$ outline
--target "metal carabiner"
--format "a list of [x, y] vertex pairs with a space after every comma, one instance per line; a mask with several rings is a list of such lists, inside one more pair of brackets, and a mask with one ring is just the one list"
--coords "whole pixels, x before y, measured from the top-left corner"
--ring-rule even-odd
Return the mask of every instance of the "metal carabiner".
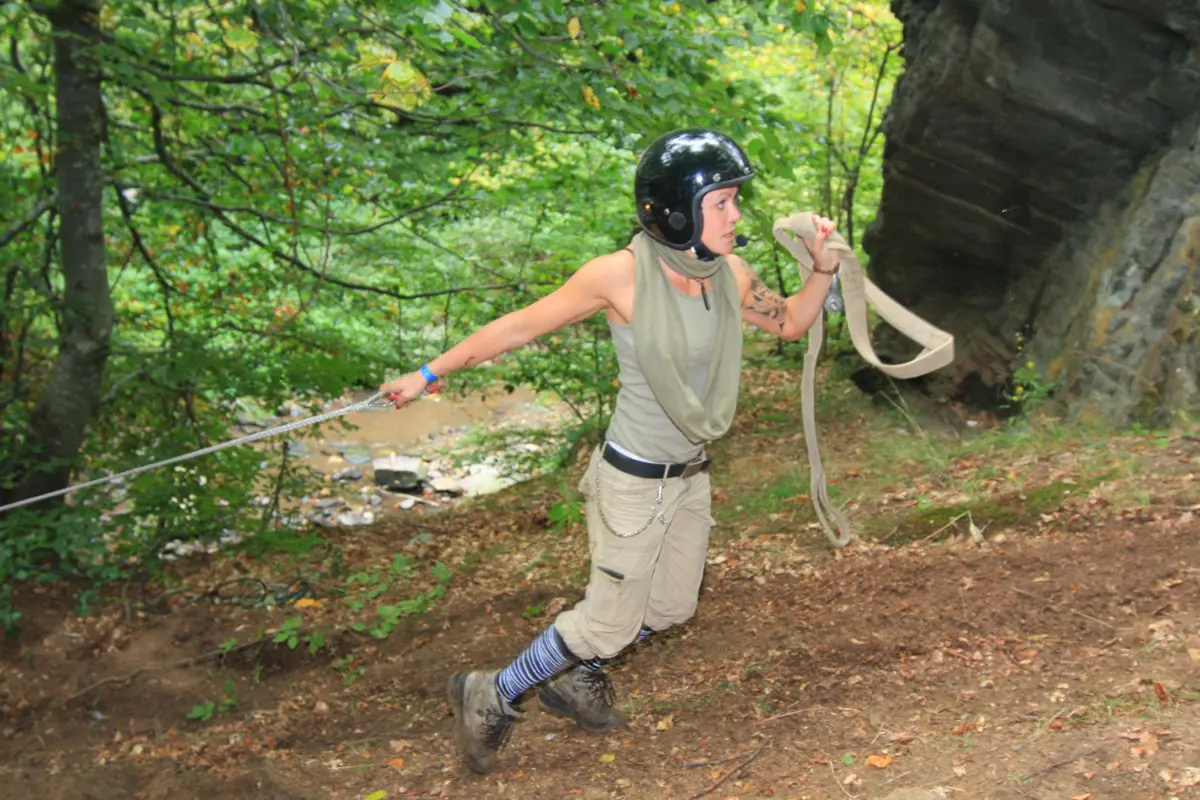
[[839, 275], [835, 274], [832, 279], [831, 285], [824, 301], [824, 308], [826, 312], [831, 313], [842, 312], [845, 308], [844, 298], [841, 291]]
[[369, 410], [381, 409], [385, 409], [393, 407], [395, 402], [399, 395], [396, 393], [389, 394], [381, 394], [368, 400], [364, 407]]

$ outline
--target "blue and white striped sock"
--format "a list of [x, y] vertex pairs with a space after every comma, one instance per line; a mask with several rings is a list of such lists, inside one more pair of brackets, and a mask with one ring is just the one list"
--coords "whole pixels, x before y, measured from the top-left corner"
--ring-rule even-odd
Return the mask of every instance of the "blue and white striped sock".
[[[586, 669], [592, 672], [598, 672], [602, 671], [607, 660], [599, 657], [580, 662]], [[640, 630], [633, 644], [636, 645], [643, 642], [656, 632], [647, 626], [643, 626]]]
[[510, 703], [514, 703], [526, 690], [564, 670], [577, 660], [570, 652], [555, 627], [551, 625], [536, 638], [513, 662], [498, 673], [496, 680], [498, 690]]

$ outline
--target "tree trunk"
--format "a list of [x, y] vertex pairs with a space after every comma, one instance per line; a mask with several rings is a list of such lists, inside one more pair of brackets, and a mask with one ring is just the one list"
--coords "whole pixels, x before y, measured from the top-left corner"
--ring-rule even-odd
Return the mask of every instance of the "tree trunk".
[[102, 101], [100, 64], [94, 46], [99, 40], [99, 13], [103, 0], [65, 0], [47, 14], [53, 28], [55, 50], [57, 145], [55, 162], [59, 218], [60, 256], [64, 285], [58, 357], [31, 417], [26, 442], [25, 471], [15, 498], [27, 498], [65, 487], [101, 391], [113, 322], [113, 309], [106, 267], [102, 206], [104, 182], [101, 154], [105, 115]]

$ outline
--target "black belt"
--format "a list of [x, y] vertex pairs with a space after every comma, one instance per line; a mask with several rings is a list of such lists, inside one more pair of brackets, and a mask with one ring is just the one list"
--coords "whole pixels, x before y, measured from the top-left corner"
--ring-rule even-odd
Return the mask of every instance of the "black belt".
[[708, 459], [687, 463], [668, 464], [644, 461], [627, 456], [605, 443], [601, 454], [604, 460], [626, 474], [649, 479], [658, 479], [680, 477], [691, 477], [701, 472], [707, 471], [712, 462]]

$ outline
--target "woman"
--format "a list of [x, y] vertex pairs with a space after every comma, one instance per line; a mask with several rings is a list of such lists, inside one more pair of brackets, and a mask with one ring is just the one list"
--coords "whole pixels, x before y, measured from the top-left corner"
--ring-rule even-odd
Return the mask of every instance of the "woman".
[[754, 176], [743, 150], [727, 137], [709, 130], [682, 130], [660, 137], [642, 154], [634, 183], [640, 229], [629, 247], [591, 260], [551, 295], [491, 322], [416, 372], [381, 386], [402, 407], [450, 372], [487, 361], [561, 327], [603, 311], [609, 322], [620, 366], [620, 388], [606, 439], [594, 452], [580, 487], [586, 499], [591, 571], [584, 598], [557, 618], [513, 663], [501, 670], [458, 673], [448, 681], [457, 744], [469, 768], [481, 773], [491, 771], [521, 711], [517, 701], [529, 688], [542, 683], [537, 699], [544, 710], [576, 720], [584, 729], [602, 731], [623, 725], [603, 663], [631, 643], [690, 618], [696, 608], [712, 520], [710, 488], [704, 445], [727, 432], [735, 410], [740, 378], [743, 320], [791, 341], [802, 337], [817, 318], [838, 266], [838, 255], [822, 246], [833, 228], [831, 221], [817, 217], [815, 240], [805, 243], [814, 254], [815, 273], [798, 294], [786, 299], [769, 290], [743, 260], [735, 255], [739, 186]]

